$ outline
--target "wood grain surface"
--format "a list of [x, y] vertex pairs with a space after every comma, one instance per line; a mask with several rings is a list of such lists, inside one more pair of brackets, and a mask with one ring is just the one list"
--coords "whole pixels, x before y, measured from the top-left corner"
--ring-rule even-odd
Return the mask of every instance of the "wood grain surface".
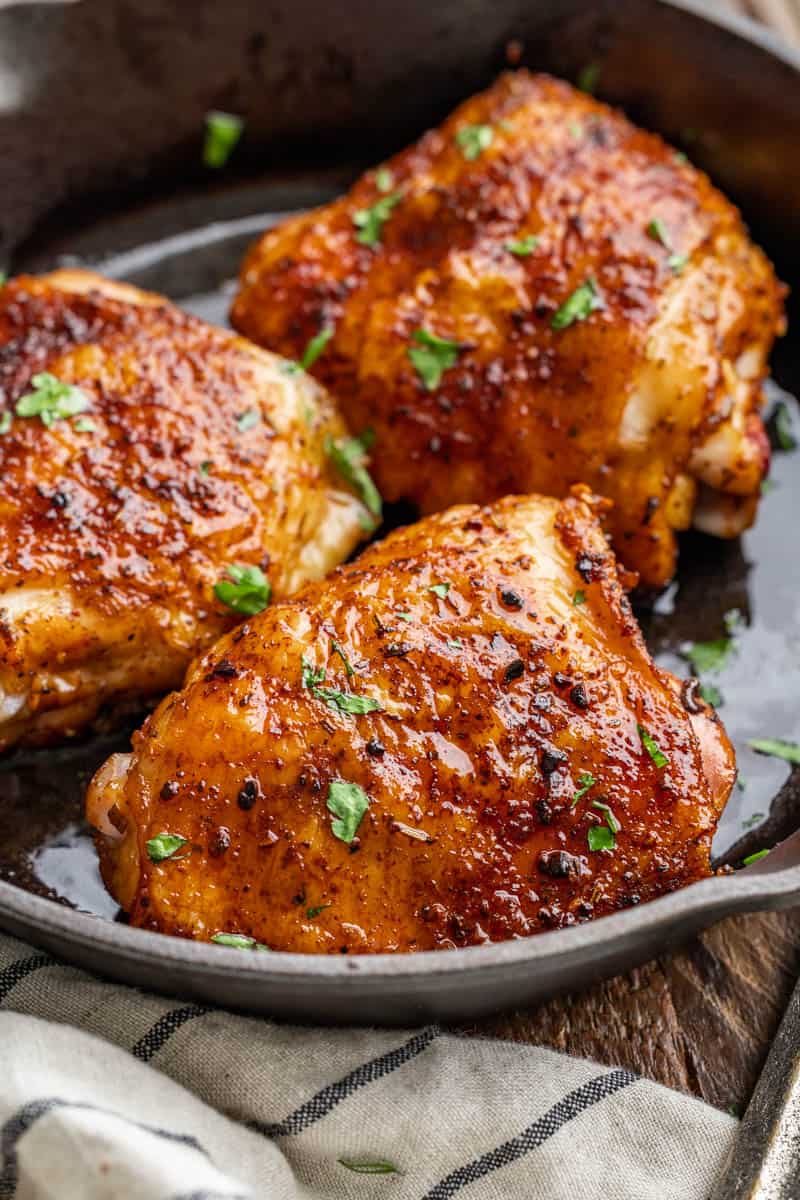
[[[716, 1106], [738, 1114], [744, 1111], [800, 970], [800, 908], [781, 913], [754, 914], [727, 919], [691, 942], [682, 952], [665, 957], [571, 997], [556, 999], [535, 1009], [481, 1024], [480, 1033], [545, 1045], [607, 1064], [623, 1065], [651, 1079], [699, 1097]], [[783, 37], [800, 45], [800, 0], [709, 0], [707, 8], [735, 12], [761, 21]]]

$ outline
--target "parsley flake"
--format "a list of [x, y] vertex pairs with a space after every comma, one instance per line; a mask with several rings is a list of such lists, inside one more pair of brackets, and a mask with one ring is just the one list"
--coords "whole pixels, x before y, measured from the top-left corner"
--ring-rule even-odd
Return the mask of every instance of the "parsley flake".
[[210, 477], [209, 476], [214, 463], [210, 460], [205, 460], [199, 464], [198, 473], [204, 478]]
[[572, 606], [579, 606], [584, 603], [586, 598], [584, 590], [580, 589], [574, 593], [572, 600]]
[[723, 703], [723, 697], [721, 692], [715, 685], [704, 683], [699, 687], [699, 693], [702, 699], [708, 704], [715, 708], [721, 707]]
[[353, 217], [353, 224], [357, 230], [356, 239], [358, 243], [372, 248], [380, 243], [384, 224], [388, 221], [394, 209], [400, 202], [403, 194], [400, 190], [384, 196], [369, 208], [358, 210]]
[[577, 782], [579, 786], [572, 799], [570, 807], [574, 807], [585, 794], [596, 784], [597, 780], [589, 773], [584, 773], [579, 776]]
[[375, 175], [375, 182], [378, 192], [387, 193], [391, 191], [394, 185], [394, 177], [393, 173], [389, 168], [381, 167], [376, 170]]
[[12, 423], [12, 416], [10, 412], [5, 411], [0, 418], [0, 435], [5, 435], [10, 431]]
[[767, 849], [763, 849], [745, 857], [742, 861], [742, 865], [746, 867], [757, 861], [761, 860], [768, 855], [770, 851]]
[[206, 128], [203, 152], [203, 162], [206, 167], [217, 169], [225, 166], [242, 134], [244, 123], [240, 117], [229, 113], [218, 111], [211, 111], [206, 116]]
[[157, 863], [174, 857], [180, 849], [188, 843], [188, 839], [180, 835], [163, 832], [146, 841], [146, 848], [150, 862]]
[[589, 849], [594, 852], [604, 850], [613, 850], [616, 845], [616, 840], [614, 832], [606, 825], [592, 825], [588, 831], [587, 838]]
[[372, 1162], [352, 1160], [343, 1158], [338, 1158], [338, 1163], [347, 1169], [355, 1173], [375, 1175], [382, 1174], [401, 1174], [398, 1168], [390, 1162], [386, 1161], [374, 1161]]
[[293, 375], [301, 371], [309, 371], [319, 358], [334, 334], [333, 326], [324, 326], [308, 342], [299, 361], [287, 360], [281, 368], [285, 374]]
[[56, 420], [63, 419], [85, 411], [89, 406], [89, 398], [78, 388], [64, 382], [46, 371], [33, 376], [31, 383], [34, 390], [22, 396], [16, 403], [15, 412], [17, 416], [25, 418], [38, 417], [46, 427], [52, 426]]
[[214, 594], [219, 601], [232, 610], [251, 617], [268, 607], [271, 597], [271, 584], [260, 568], [256, 566], [239, 564], [229, 564], [226, 569], [228, 578], [220, 581], [214, 587]]
[[774, 414], [774, 427], [775, 435], [779, 449], [786, 451], [791, 451], [797, 448], [797, 440], [793, 431], [790, 410], [784, 401], [777, 403]]
[[328, 809], [335, 819], [331, 822], [331, 830], [337, 838], [348, 844], [353, 842], [361, 821], [369, 806], [369, 798], [362, 788], [357, 784], [341, 780], [335, 780], [330, 783], [327, 804]]
[[710, 673], [719, 673], [727, 663], [735, 648], [734, 635], [741, 623], [742, 618], [738, 609], [732, 609], [725, 614], [724, 619], [727, 636], [709, 641], [689, 644], [681, 651], [682, 655], [691, 665], [694, 673], [699, 676]]
[[324, 904], [309, 908], [306, 911], [306, 915], [307, 919], [312, 920], [319, 916], [323, 911], [332, 906], [331, 902]]
[[352, 677], [355, 673], [355, 671], [347, 657], [339, 642], [334, 639], [331, 639], [331, 649], [333, 653], [339, 656], [343, 663], [348, 677]]
[[327, 437], [325, 444], [326, 452], [342, 478], [354, 488], [365, 507], [375, 519], [373, 524], [378, 525], [382, 515], [382, 499], [365, 465], [365, 448], [366, 434], [360, 438], [355, 437], [336, 441]]
[[567, 328], [576, 322], [585, 320], [594, 311], [603, 307], [603, 302], [598, 292], [597, 286], [593, 277], [589, 277], [584, 283], [579, 286], [557, 310], [552, 319], [550, 327], [554, 330], [559, 331]]
[[325, 667], [314, 669], [303, 655], [301, 661], [301, 673], [302, 685], [310, 690], [315, 697], [321, 700], [329, 707], [351, 715], [364, 715], [381, 709], [380, 703], [375, 699], [346, 692], [333, 688], [321, 686], [327, 677]]
[[659, 770], [664, 768], [668, 763], [668, 759], [659, 748], [655, 740], [649, 732], [641, 725], [637, 723], [637, 729], [642, 743], [647, 753], [655, 765]]
[[89, 419], [84, 417], [80, 417], [72, 424], [75, 431], [79, 433], [90, 433], [96, 431], [96, 425]]
[[479, 157], [483, 151], [490, 147], [494, 138], [494, 130], [490, 125], [478, 124], [464, 126], [455, 133], [455, 140], [462, 152], [464, 158], [469, 161], [473, 161]]
[[675, 274], [681, 274], [688, 261], [688, 254], [673, 253], [667, 260], [667, 264]]
[[539, 238], [534, 235], [529, 235], [520, 239], [505, 241], [504, 246], [505, 250], [518, 257], [527, 257], [536, 249], [539, 243]]
[[446, 598], [450, 589], [451, 585], [449, 582], [442, 582], [428, 587], [427, 590], [435, 595], [442, 600]]
[[237, 429], [241, 432], [246, 432], [260, 424], [261, 420], [261, 416], [259, 410], [254, 408], [249, 408], [239, 415], [236, 419]]
[[592, 807], [602, 812], [604, 815], [606, 823], [611, 832], [615, 834], [621, 830], [622, 826], [618, 819], [611, 809], [606, 803], [595, 799], [592, 803]]
[[213, 935], [210, 940], [216, 944], [239, 949], [246, 949], [260, 951], [269, 951], [269, 947], [256, 941], [253, 937], [236, 933], [219, 932]]
[[747, 743], [750, 748], [761, 754], [781, 759], [795, 765], [800, 765], [800, 744], [781, 739], [765, 738], [751, 740]]
[[413, 622], [413, 616], [410, 612], [398, 611], [393, 614], [396, 618], [408, 623]]
[[660, 218], [656, 217], [651, 220], [646, 227], [646, 231], [649, 237], [656, 241], [660, 242], [665, 248], [671, 249], [672, 247], [670, 238], [664, 222]]
[[577, 85], [578, 89], [590, 95], [594, 94], [595, 89], [599, 78], [601, 67], [599, 63], [595, 62], [591, 62], [582, 68], [577, 78]]
[[418, 329], [412, 333], [412, 339], [418, 344], [407, 348], [407, 353], [427, 391], [434, 391], [439, 386], [444, 372], [455, 365], [463, 348], [461, 344], [455, 341], [439, 337], [425, 329]]

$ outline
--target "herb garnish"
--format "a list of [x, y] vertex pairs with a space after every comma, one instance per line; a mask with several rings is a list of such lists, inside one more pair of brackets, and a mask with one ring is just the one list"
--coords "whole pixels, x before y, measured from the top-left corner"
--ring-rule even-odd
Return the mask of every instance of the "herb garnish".
[[362, 788], [357, 784], [341, 780], [335, 780], [330, 783], [327, 804], [328, 809], [334, 817], [330, 828], [335, 836], [347, 844], [352, 844], [362, 819], [369, 805], [369, 798]]
[[671, 251], [667, 264], [676, 274], [680, 274], [688, 261], [688, 256], [685, 254], [675, 253], [672, 241], [664, 222], [656, 216], [647, 224], [646, 231], [649, 236]]
[[309, 908], [306, 911], [306, 915], [307, 919], [312, 920], [319, 916], [324, 910], [332, 906], [331, 902], [324, 904]]
[[382, 515], [382, 502], [381, 497], [365, 465], [365, 435], [360, 438], [356, 437], [335, 441], [328, 436], [325, 443], [325, 450], [340, 475], [355, 489], [364, 505], [375, 519], [370, 527], [378, 524]]
[[770, 851], [767, 849], [763, 849], [745, 857], [742, 861], [742, 865], [745, 867], [763, 858], [768, 855]]
[[56, 420], [67, 418], [82, 412], [89, 408], [89, 398], [78, 388], [64, 382], [47, 372], [35, 374], [31, 381], [34, 390], [22, 396], [16, 403], [15, 410], [17, 416], [27, 418], [38, 416], [46, 427], [51, 427]]
[[793, 432], [790, 413], [786, 402], [780, 401], [775, 408], [774, 417], [774, 429], [779, 448], [784, 451], [793, 451], [797, 446], [797, 440]]
[[577, 782], [580, 788], [575, 793], [572, 799], [570, 807], [574, 807], [583, 796], [596, 784], [597, 780], [589, 773], [584, 773], [579, 776]]
[[310, 690], [315, 697], [323, 701], [329, 707], [351, 715], [361, 715], [380, 710], [381, 706], [377, 700], [332, 688], [319, 686], [325, 682], [326, 672], [325, 667], [314, 669], [303, 655], [301, 661], [301, 673], [302, 685]]
[[651, 734], [641, 725], [637, 723], [637, 729], [642, 743], [647, 753], [659, 771], [669, 763], [667, 758], [660, 749]]
[[600, 811], [604, 814], [607, 826], [615, 834], [621, 830], [622, 826], [610, 807], [604, 802], [599, 800], [595, 800], [591, 802], [592, 807]]
[[90, 433], [95, 431], [96, 427], [94, 423], [89, 419], [84, 417], [80, 417], [73, 423], [73, 427], [76, 432], [83, 433]]
[[385, 193], [390, 192], [394, 185], [394, 177], [393, 173], [389, 168], [381, 167], [376, 170], [375, 175], [375, 183], [378, 191]]
[[719, 708], [723, 703], [723, 697], [721, 692], [715, 685], [703, 683], [699, 689], [699, 693], [702, 699], [708, 704], [715, 708]]
[[146, 841], [146, 848], [150, 862], [157, 863], [174, 857], [179, 850], [188, 843], [188, 839], [180, 835], [163, 832]]
[[800, 765], [800, 744], [781, 739], [765, 738], [763, 739], [756, 739], [748, 741], [748, 746], [757, 752], [769, 756], [776, 757], [793, 764]]
[[240, 414], [236, 419], [237, 429], [241, 432], [246, 432], [261, 423], [261, 416], [259, 410], [255, 408], [249, 408]]
[[219, 932], [212, 936], [210, 940], [216, 944], [233, 948], [254, 950], [259, 951], [270, 951], [269, 947], [256, 941], [253, 937], [235, 933]]
[[331, 639], [331, 648], [332, 652], [340, 657], [344, 665], [348, 677], [352, 677], [355, 673], [355, 671], [338, 641]]
[[[721, 671], [728, 661], [735, 648], [734, 635], [741, 622], [741, 615], [738, 609], [732, 609], [725, 614], [724, 619], [727, 636], [705, 642], [698, 642], [690, 644], [681, 651], [682, 655], [690, 664], [695, 675], [715, 674]], [[708, 690], [719, 696], [718, 690], [709, 687]], [[703, 695], [707, 702], [712, 703], [716, 702]]]
[[443, 582], [428, 586], [427, 590], [435, 595], [442, 600], [446, 598], [450, 589], [451, 585], [449, 582]]
[[332, 326], [324, 326], [308, 342], [299, 361], [288, 360], [280, 367], [284, 374], [292, 375], [302, 371], [308, 371], [318, 359], [333, 336], [334, 330]]
[[212, 111], [206, 114], [206, 130], [203, 154], [203, 162], [206, 167], [217, 169], [225, 165], [239, 140], [245, 123], [239, 116], [219, 111]]
[[528, 235], [520, 239], [505, 241], [504, 248], [510, 253], [518, 257], [528, 257], [539, 244], [539, 238], [534, 235]]
[[585, 601], [585, 591], [579, 588], [574, 594], [572, 600], [572, 606], [578, 606], [582, 605]]
[[490, 147], [495, 136], [493, 129], [490, 125], [478, 124], [464, 126], [455, 133], [455, 141], [461, 149], [464, 157], [467, 161], [472, 161], [478, 158], [484, 150]]
[[371, 247], [380, 243], [384, 224], [388, 221], [394, 209], [400, 202], [403, 194], [400, 190], [384, 196], [369, 208], [356, 211], [353, 217], [353, 224], [357, 230], [356, 239], [360, 244]]
[[413, 622], [413, 615], [409, 612], [398, 611], [393, 614], [396, 618], [408, 623]]
[[418, 345], [407, 348], [407, 353], [426, 389], [431, 392], [438, 387], [445, 371], [454, 366], [463, 347], [460, 343], [440, 337], [423, 328], [412, 332], [412, 338]]
[[601, 68], [599, 63], [595, 62], [591, 62], [582, 68], [577, 78], [577, 85], [578, 89], [588, 94], [593, 94], [598, 81]]
[[603, 307], [603, 301], [599, 295], [596, 283], [593, 277], [589, 277], [584, 283], [579, 286], [557, 310], [551, 321], [551, 328], [557, 331], [565, 329], [577, 321], [583, 321], [595, 310]]
[[614, 832], [606, 825], [593, 825], [588, 829], [587, 840], [590, 851], [613, 850], [616, 845], [616, 840]]
[[214, 594], [221, 603], [234, 611], [250, 616], [257, 614], [268, 606], [271, 598], [271, 584], [260, 568], [252, 565], [230, 564], [226, 568], [228, 578], [220, 581], [214, 587]]
[[12, 424], [12, 416], [10, 412], [5, 411], [0, 418], [0, 435], [4, 435], [8, 433]]
[[199, 464], [198, 472], [203, 478], [207, 478], [210, 474], [213, 464], [212, 460], [205, 460]]
[[401, 1173], [395, 1165], [387, 1161], [377, 1161], [371, 1162], [351, 1160], [343, 1158], [338, 1158], [338, 1163], [353, 1172], [367, 1174], [384, 1174]]

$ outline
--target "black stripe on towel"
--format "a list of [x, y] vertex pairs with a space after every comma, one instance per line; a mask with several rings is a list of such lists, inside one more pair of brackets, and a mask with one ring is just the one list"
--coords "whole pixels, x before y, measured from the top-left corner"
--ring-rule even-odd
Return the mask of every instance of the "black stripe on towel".
[[615, 1070], [592, 1080], [570, 1093], [516, 1137], [452, 1172], [425, 1194], [422, 1200], [448, 1200], [463, 1188], [494, 1171], [512, 1163], [540, 1146], [574, 1118], [619, 1090], [637, 1081], [637, 1076], [625, 1070]]
[[359, 1089], [389, 1074], [423, 1052], [442, 1033], [438, 1026], [430, 1026], [414, 1035], [403, 1045], [358, 1067], [339, 1080], [323, 1088], [281, 1122], [268, 1125], [251, 1122], [247, 1125], [271, 1138], [297, 1134], [324, 1117], [336, 1106]]
[[0, 1004], [4, 1001], [6, 997], [19, 982], [30, 974], [44, 967], [61, 965], [53, 958], [44, 954], [38, 954], [24, 959], [16, 960], [0, 972]]
[[26, 1104], [13, 1116], [7, 1120], [0, 1130], [0, 1200], [12, 1200], [18, 1184], [18, 1168], [17, 1145], [19, 1141], [37, 1121], [51, 1112], [60, 1109], [68, 1109], [94, 1112], [113, 1117], [146, 1132], [197, 1151], [208, 1159], [208, 1153], [194, 1137], [135, 1121], [113, 1110], [92, 1104], [53, 1097], [35, 1100]]
[[172, 1035], [183, 1025], [189, 1021], [205, 1014], [210, 1010], [206, 1007], [198, 1005], [189, 1005], [171, 1010], [161, 1016], [133, 1047], [131, 1051], [133, 1056], [144, 1062], [149, 1062], [161, 1050]]

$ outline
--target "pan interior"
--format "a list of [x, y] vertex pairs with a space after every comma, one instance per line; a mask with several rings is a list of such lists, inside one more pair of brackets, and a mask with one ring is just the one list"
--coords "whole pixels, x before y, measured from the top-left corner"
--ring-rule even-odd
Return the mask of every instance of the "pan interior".
[[[800, 739], [800, 559], [797, 525], [800, 502], [799, 451], [783, 450], [776, 435], [772, 470], [756, 526], [736, 542], [723, 542], [694, 533], [683, 537], [678, 578], [653, 602], [636, 606], [650, 648], [659, 663], [680, 675], [689, 675], [688, 648], [732, 635], [732, 648], [719, 670], [705, 673], [703, 683], [718, 694], [721, 716], [736, 747], [740, 774], [713, 843], [717, 861], [735, 864], [752, 851], [771, 844], [800, 827], [800, 772], [781, 760], [754, 753], [747, 743], [754, 738]], [[92, 225], [52, 235], [12, 265], [15, 270], [45, 270], [64, 265], [84, 265], [166, 295], [204, 319], [225, 326], [241, 254], [259, 232], [286, 214], [328, 201], [357, 173], [354, 167], [311, 178], [301, 174], [170, 198]], [[82, 796], [89, 776], [110, 752], [127, 747], [130, 729], [54, 750], [18, 752], [0, 763], [0, 879], [109, 920], [118, 916], [115, 905], [102, 889], [91, 839], [82, 818]], [[786, 338], [775, 357], [775, 380], [768, 385], [768, 412], [782, 408], [798, 442], [800, 423], [795, 395], [800, 389], [800, 359]]]

